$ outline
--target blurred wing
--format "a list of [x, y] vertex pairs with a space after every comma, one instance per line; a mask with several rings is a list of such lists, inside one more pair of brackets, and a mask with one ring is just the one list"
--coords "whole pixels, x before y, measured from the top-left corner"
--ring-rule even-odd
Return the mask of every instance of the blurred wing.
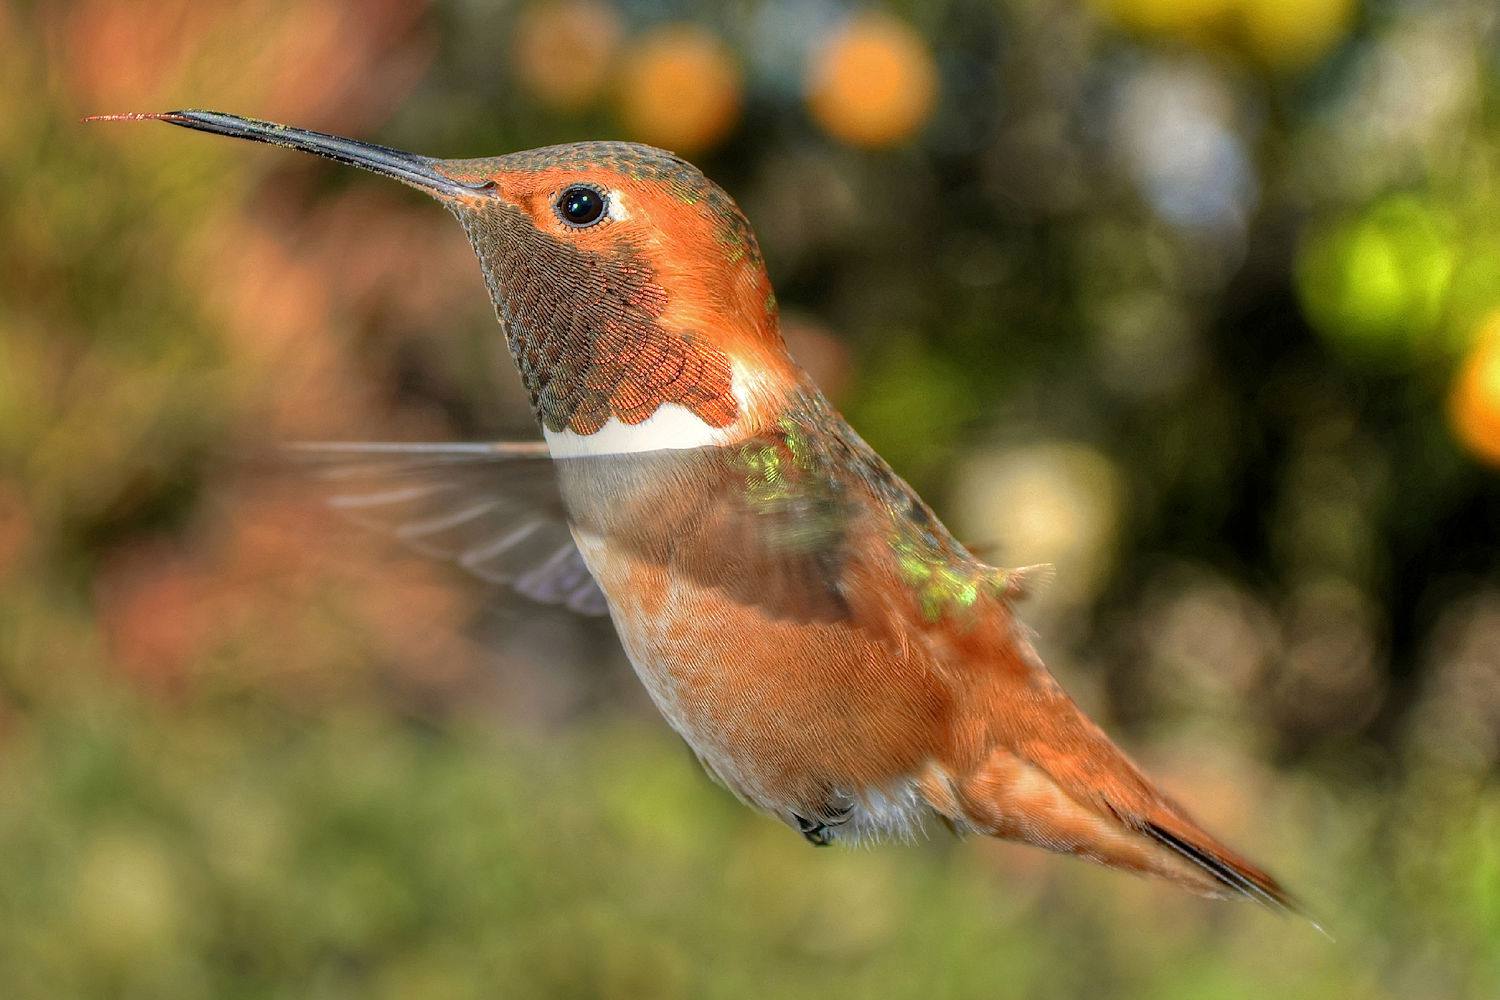
[[307, 443], [291, 446], [291, 454], [327, 489], [327, 505], [355, 523], [382, 532], [427, 555], [451, 560], [481, 579], [509, 587], [536, 601], [564, 606], [583, 615], [606, 614], [606, 603], [574, 544], [560, 496], [554, 466], [543, 442], [501, 442], [495, 443]]
[[[780, 432], [726, 447], [664, 454], [655, 461], [665, 466], [692, 466], [692, 474], [653, 469], [647, 481], [670, 485], [667, 493], [647, 487], [646, 496], [656, 493], [636, 523], [642, 527], [634, 540], [647, 551], [659, 551], [674, 570], [722, 590], [737, 602], [759, 606], [775, 617], [828, 622], [850, 618], [847, 571], [851, 562], [851, 529], [859, 510], [845, 481], [831, 471], [797, 460]], [[681, 490], [684, 480], [694, 483], [691, 489]]]
[[636, 555], [721, 590], [738, 603], [763, 609], [770, 617], [823, 622], [847, 622], [883, 638], [903, 642], [910, 632], [975, 603], [982, 590], [993, 590], [994, 574], [953, 540], [931, 510], [814, 390], [808, 389], [766, 432], [723, 446], [560, 461], [557, 470], [577, 526], [632, 550]]
[[825, 622], [859, 619], [852, 598], [870, 594], [862, 581], [871, 565], [890, 563], [890, 550], [878, 531], [882, 521], [857, 476], [853, 480], [834, 454], [821, 450], [818, 440], [790, 426], [724, 446], [560, 459], [556, 468], [574, 520], [580, 530], [600, 537], [639, 560], [720, 590], [737, 603], [758, 607], [772, 617]]

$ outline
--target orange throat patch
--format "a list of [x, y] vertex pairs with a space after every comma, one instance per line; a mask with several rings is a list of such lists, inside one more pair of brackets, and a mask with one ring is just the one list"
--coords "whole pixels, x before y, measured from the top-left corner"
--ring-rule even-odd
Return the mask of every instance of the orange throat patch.
[[518, 210], [503, 207], [479, 213], [460, 206], [455, 209], [479, 255], [494, 305], [537, 418], [548, 430], [592, 434], [614, 417], [627, 424], [640, 424], [666, 402], [682, 406], [712, 427], [727, 427], [739, 417], [740, 407], [733, 391], [731, 362], [727, 354], [694, 333], [668, 330], [660, 321], [669, 297], [643, 256], [623, 240], [608, 254], [580, 249], [537, 231]]

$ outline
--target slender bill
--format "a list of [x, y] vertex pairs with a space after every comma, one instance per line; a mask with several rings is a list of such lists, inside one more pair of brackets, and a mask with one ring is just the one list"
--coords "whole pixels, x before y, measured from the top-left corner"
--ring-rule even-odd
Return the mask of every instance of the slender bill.
[[183, 110], [150, 114], [143, 113], [89, 116], [84, 121], [156, 120], [221, 135], [268, 143], [308, 152], [390, 177], [439, 197], [468, 198], [488, 194], [494, 187], [493, 182], [464, 183], [438, 172], [436, 159], [328, 134], [216, 112], [199, 110]]

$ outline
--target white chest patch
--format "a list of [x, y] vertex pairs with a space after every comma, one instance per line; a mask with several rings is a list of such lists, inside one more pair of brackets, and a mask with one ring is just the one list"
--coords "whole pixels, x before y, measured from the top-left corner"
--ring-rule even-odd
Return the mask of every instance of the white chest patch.
[[544, 428], [542, 434], [554, 459], [637, 453], [665, 450], [696, 448], [723, 444], [734, 437], [729, 428], [714, 428], [682, 405], [665, 402], [647, 419], [637, 424], [627, 424], [613, 416], [599, 430], [585, 436], [568, 429], [554, 431]]

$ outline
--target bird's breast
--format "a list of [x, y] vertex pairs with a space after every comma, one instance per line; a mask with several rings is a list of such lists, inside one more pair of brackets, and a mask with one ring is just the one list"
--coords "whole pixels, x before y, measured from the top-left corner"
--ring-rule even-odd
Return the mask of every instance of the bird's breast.
[[581, 553], [604, 591], [624, 649], [657, 708], [717, 777], [743, 798], [777, 815], [816, 816], [839, 802], [864, 801], [873, 790], [901, 788], [945, 740], [952, 694], [914, 650], [903, 656], [844, 621], [803, 620], [777, 615], [673, 568], [670, 562], [644, 558], [600, 535], [575, 525], [574, 533]]

